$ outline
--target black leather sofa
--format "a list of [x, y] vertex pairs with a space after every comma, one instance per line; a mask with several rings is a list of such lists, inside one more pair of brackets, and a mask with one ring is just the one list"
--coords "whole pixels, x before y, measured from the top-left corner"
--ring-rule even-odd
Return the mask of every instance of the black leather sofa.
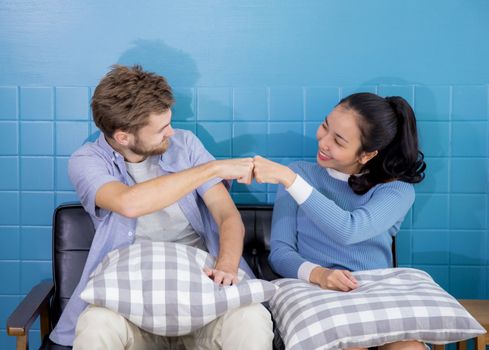
[[[40, 316], [41, 349], [59, 350], [71, 348], [52, 343], [49, 339], [48, 335], [57, 322], [64, 308], [72, 294], [80, 278], [94, 234], [94, 229], [90, 217], [79, 203], [61, 205], [55, 211], [53, 217], [53, 281], [44, 281], [35, 286], [14, 311], [7, 320], [7, 334], [17, 337], [17, 350], [27, 349], [29, 330], [33, 322]], [[279, 277], [271, 269], [267, 261], [269, 250], [269, 246], [272, 206], [239, 205], [238, 208], [242, 217], [245, 227], [244, 257], [259, 278], [271, 280]], [[280, 338], [276, 336], [274, 342], [274, 348], [282, 348]]]

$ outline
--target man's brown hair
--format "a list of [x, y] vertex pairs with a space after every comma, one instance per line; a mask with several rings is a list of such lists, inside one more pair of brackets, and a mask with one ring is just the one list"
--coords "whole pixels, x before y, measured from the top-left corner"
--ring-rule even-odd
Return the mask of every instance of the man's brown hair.
[[171, 88], [164, 78], [154, 73], [144, 71], [141, 66], [137, 65], [130, 67], [119, 65], [114, 65], [108, 73], [103, 78], [95, 89], [91, 104], [94, 121], [98, 128], [108, 137], [112, 137], [117, 129], [134, 134], [142, 127], [148, 123], [148, 118], [151, 113], [162, 113], [169, 109], [173, 104], [174, 100]]

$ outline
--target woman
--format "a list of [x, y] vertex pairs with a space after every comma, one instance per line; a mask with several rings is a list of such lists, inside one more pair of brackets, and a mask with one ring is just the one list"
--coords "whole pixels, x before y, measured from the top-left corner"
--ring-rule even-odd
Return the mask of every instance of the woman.
[[[404, 218], [414, 201], [415, 194], [412, 184], [423, 180], [426, 166], [418, 146], [415, 115], [408, 103], [401, 97], [382, 97], [369, 93], [359, 93], [343, 98], [317, 129], [318, 151], [315, 163], [299, 161], [287, 167], [258, 156], [254, 160], [254, 176], [258, 183], [280, 183], [273, 212], [270, 263], [272, 268], [283, 277], [299, 278], [328, 289], [347, 292], [356, 288], [357, 282], [350, 271], [384, 268], [392, 267], [392, 237], [397, 233]], [[381, 349], [424, 349], [424, 345], [416, 341], [385, 344]]]

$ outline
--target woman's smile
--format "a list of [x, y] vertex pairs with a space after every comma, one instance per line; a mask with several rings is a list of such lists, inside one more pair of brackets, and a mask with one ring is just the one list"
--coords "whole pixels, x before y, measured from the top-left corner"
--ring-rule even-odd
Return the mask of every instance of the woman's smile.
[[333, 158], [328, 156], [320, 150], [318, 150], [318, 158], [323, 161], [327, 161], [332, 159]]

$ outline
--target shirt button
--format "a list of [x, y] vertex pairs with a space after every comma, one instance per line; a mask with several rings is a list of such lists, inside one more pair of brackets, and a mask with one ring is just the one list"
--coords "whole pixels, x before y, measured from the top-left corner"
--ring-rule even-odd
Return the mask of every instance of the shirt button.
[[129, 231], [128, 234], [129, 237], [132, 237], [133, 236], [133, 232], [131, 231]]

